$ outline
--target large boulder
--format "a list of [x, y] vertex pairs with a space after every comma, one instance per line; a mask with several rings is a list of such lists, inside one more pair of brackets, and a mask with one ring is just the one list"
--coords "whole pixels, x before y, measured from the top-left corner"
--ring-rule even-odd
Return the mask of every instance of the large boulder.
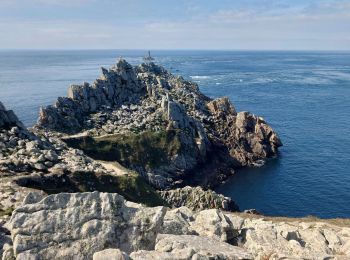
[[156, 235], [160, 230], [163, 218], [166, 211], [164, 207], [146, 208], [138, 204], [127, 202], [119, 194], [113, 194], [93, 192], [94, 193], [81, 193], [71, 194], [63, 193], [52, 195], [41, 200], [31, 194], [27, 197], [22, 206], [15, 210], [11, 219], [11, 232], [14, 253], [18, 259], [29, 259], [33, 258], [48, 259], [81, 259], [92, 258], [94, 252], [100, 251], [111, 247], [118, 248], [126, 252], [141, 250], [150, 250], [154, 248]]

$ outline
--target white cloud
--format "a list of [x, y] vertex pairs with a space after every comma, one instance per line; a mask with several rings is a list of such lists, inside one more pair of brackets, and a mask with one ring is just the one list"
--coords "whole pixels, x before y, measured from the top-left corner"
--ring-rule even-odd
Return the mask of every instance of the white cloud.
[[[0, 48], [98, 48], [177, 49], [181, 48], [186, 49], [350, 49], [350, 31], [347, 26], [350, 22], [350, 3], [342, 1], [332, 5], [327, 2], [312, 6], [296, 6], [280, 5], [274, 8], [243, 8], [219, 10], [209, 14], [205, 13], [199, 13], [195, 16], [186, 16], [179, 19], [164, 19], [164, 17], [153, 17], [151, 22], [145, 18], [136, 22], [118, 17], [114, 19], [91, 19], [91, 14], [74, 19], [56, 20], [45, 18], [36, 21], [11, 19], [0, 21], [0, 31], [3, 36], [0, 42]], [[66, 0], [47, 0], [52, 4], [71, 4]], [[192, 1], [188, 6], [188, 11], [198, 10]], [[82, 0], [72, 0], [75, 4], [84, 2]], [[38, 2], [43, 0], [32, 0]], [[108, 9], [105, 14], [108, 16]]]

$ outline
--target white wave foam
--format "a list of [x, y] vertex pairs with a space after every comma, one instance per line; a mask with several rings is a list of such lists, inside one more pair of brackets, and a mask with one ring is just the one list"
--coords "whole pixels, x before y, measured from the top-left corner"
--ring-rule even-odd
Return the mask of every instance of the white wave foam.
[[202, 76], [197, 75], [193, 76], [189, 76], [193, 79], [198, 79], [196, 80], [201, 79], [208, 79], [211, 77], [209, 76]]

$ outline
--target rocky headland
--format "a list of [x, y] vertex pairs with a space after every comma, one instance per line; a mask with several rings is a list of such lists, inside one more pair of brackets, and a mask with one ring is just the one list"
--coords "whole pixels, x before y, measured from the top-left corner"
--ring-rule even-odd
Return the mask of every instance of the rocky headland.
[[334, 259], [346, 259], [350, 254], [350, 228], [344, 227], [344, 223], [335, 222], [269, 218], [252, 214], [234, 213], [240, 210], [233, 200], [208, 189], [224, 181], [240, 167], [254, 167], [263, 165], [266, 160], [278, 155], [278, 147], [282, 145], [278, 136], [263, 118], [247, 112], [237, 112], [227, 97], [212, 100], [200, 92], [196, 84], [176, 75], [153, 63], [145, 63], [134, 67], [121, 58], [111, 69], [102, 68], [102, 76], [91, 84], [73, 85], [69, 88], [67, 97], [59, 97], [53, 106], [41, 107], [37, 124], [27, 130], [13, 112], [0, 103], [0, 255], [4, 259]]

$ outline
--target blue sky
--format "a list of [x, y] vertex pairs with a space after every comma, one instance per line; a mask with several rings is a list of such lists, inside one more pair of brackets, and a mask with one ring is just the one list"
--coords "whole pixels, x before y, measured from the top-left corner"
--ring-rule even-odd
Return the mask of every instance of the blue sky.
[[0, 0], [0, 49], [7, 49], [11, 48], [20, 49], [242, 49], [265, 50], [350, 50], [350, 0], [259, 0], [146, 0]]

